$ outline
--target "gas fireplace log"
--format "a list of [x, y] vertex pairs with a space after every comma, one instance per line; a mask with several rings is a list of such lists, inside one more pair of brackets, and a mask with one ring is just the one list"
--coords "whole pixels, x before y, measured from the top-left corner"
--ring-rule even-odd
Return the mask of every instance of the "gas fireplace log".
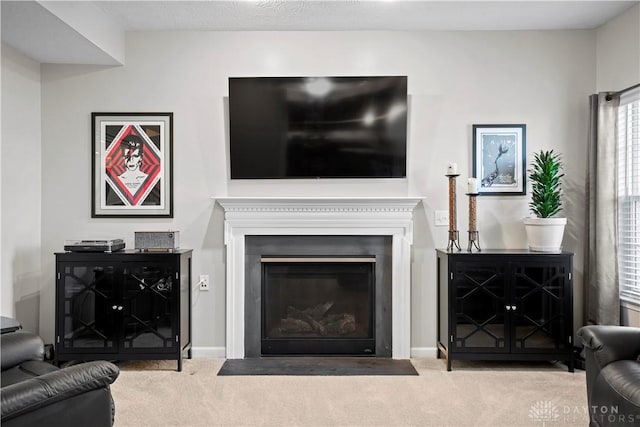
[[310, 324], [303, 320], [289, 317], [281, 319], [279, 327], [280, 332], [290, 333], [312, 332], [312, 328]]
[[314, 319], [310, 318], [306, 320], [311, 326], [313, 330], [319, 334], [319, 335], [323, 336], [327, 335], [325, 328], [322, 324]]
[[327, 335], [323, 323], [322, 318], [333, 305], [335, 303], [331, 301], [301, 310], [298, 309], [292, 306], [287, 306], [287, 311], [288, 317], [305, 321], [309, 324], [313, 331], [322, 336]]
[[289, 317], [281, 319], [280, 324], [277, 329], [280, 333], [309, 333], [314, 332], [322, 336], [326, 335], [326, 333], [324, 325], [308, 316], [304, 319], [301, 319]]
[[290, 317], [282, 318], [280, 324], [277, 330], [281, 333], [293, 334], [300, 333], [307, 333], [314, 332], [320, 336], [333, 335], [346, 335], [356, 331], [355, 315], [346, 313], [340, 314], [331, 314], [320, 320], [315, 320], [297, 309], [296, 314], [303, 318]]
[[326, 332], [324, 327], [320, 322], [315, 320], [311, 316], [306, 314], [302, 314], [302, 320], [303, 320], [309, 324], [313, 331], [317, 333], [322, 336], [326, 335]]
[[325, 326], [326, 331], [331, 334], [344, 335], [354, 332], [356, 329], [355, 316], [351, 314], [343, 314], [339, 315], [332, 315], [327, 318], [327, 322]]
[[309, 317], [317, 321], [323, 318], [326, 313], [330, 310], [334, 303], [332, 300], [323, 304], [319, 304], [313, 307], [309, 307], [302, 310], [296, 308], [292, 306], [287, 306], [287, 312], [288, 316], [300, 319], [304, 319], [305, 317]]

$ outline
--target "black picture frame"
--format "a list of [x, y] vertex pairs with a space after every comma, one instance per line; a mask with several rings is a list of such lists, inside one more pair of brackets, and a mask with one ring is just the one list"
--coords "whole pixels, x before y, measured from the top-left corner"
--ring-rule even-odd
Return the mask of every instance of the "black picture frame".
[[478, 179], [478, 195], [506, 196], [519, 195], [526, 195], [526, 124], [473, 124], [473, 176]]
[[92, 148], [91, 152], [92, 178], [92, 192], [91, 218], [173, 218], [173, 113], [151, 113], [93, 112], [91, 118]]

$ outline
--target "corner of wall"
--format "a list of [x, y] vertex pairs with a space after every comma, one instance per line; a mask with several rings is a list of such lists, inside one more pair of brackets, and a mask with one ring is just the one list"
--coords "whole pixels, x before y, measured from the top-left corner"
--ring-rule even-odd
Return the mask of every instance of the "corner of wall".
[[629, 9], [596, 29], [596, 84], [597, 92], [620, 90], [640, 82], [640, 4]]
[[28, 58], [14, 49], [3, 44], [1, 55], [1, 88], [2, 94], [1, 123], [2, 155], [0, 159], [0, 198], [1, 244], [0, 261], [1, 279], [0, 288], [2, 299], [1, 311], [3, 315], [17, 318], [26, 330], [38, 331], [40, 318], [39, 293], [42, 282], [41, 241], [42, 158], [41, 105], [41, 83], [40, 64]]

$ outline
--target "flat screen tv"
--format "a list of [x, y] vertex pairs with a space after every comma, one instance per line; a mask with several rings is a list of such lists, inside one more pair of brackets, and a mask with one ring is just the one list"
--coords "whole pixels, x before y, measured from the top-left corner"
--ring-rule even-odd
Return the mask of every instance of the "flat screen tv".
[[376, 76], [369, 77], [229, 77], [230, 179], [333, 178], [406, 178], [407, 128], [407, 76]]

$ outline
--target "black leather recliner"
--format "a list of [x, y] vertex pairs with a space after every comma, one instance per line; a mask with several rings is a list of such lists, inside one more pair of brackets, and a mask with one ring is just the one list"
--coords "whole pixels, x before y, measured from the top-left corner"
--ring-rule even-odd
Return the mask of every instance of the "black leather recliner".
[[632, 425], [640, 425], [640, 328], [620, 326], [591, 325], [580, 328], [578, 334], [584, 346], [586, 369], [586, 376], [590, 423], [590, 427], [596, 427]]
[[119, 373], [118, 367], [107, 361], [94, 361], [71, 366], [62, 369], [44, 361], [44, 344], [40, 337], [24, 330], [0, 335], [1, 359], [1, 423], [2, 427], [53, 426], [113, 426], [115, 408], [110, 390], [110, 384], [114, 382]]

